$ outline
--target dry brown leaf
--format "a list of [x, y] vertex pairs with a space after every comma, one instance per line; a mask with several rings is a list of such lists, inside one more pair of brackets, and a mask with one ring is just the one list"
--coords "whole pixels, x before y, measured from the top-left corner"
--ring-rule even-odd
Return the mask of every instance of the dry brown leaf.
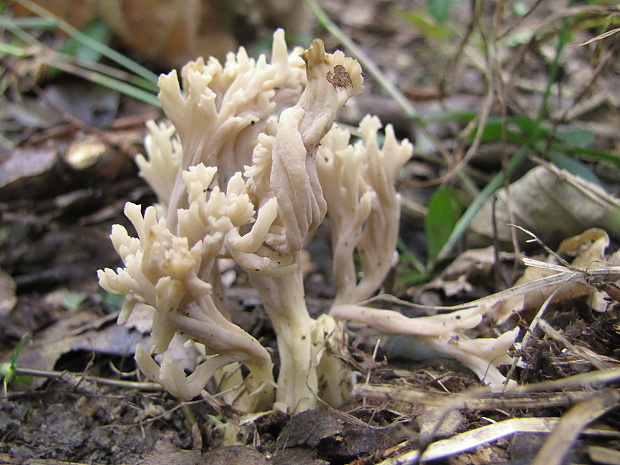
[[[605, 229], [617, 239], [620, 239], [620, 201], [608, 194], [599, 187], [583, 179], [568, 172], [550, 165], [534, 168], [523, 177], [497, 193], [496, 200], [488, 199], [472, 222], [467, 239], [468, 247], [479, 247], [491, 244], [494, 237], [493, 218], [493, 207], [495, 211], [495, 221], [498, 240], [506, 246], [512, 243], [512, 223], [520, 226], [536, 235], [544, 243], [553, 243], [581, 233], [586, 229], [596, 227]], [[517, 236], [522, 244], [531, 237], [518, 230]]]
[[[490, 246], [482, 249], [469, 249], [460, 254], [451, 264], [429, 283], [414, 288], [408, 293], [419, 303], [428, 303], [434, 301], [432, 291], [442, 291], [446, 296], [469, 295], [474, 287], [474, 284], [481, 282], [491, 282], [497, 258], [494, 248]], [[500, 261], [515, 261], [516, 255], [504, 252], [500, 252], [499, 257]]]
[[[495, 318], [501, 322], [507, 319], [515, 312], [531, 309], [538, 309], [552, 293], [556, 291], [555, 301], [560, 301], [578, 298], [586, 295], [592, 297], [600, 293], [592, 286], [583, 281], [574, 281], [564, 284], [551, 286], [537, 291], [511, 298], [498, 304], [494, 313]], [[575, 256], [571, 264], [573, 268], [586, 270], [590, 264], [605, 262], [604, 252], [610, 242], [607, 234], [603, 229], [592, 228], [579, 235], [566, 239], [560, 244], [558, 252]], [[557, 273], [557, 271], [542, 268], [528, 267], [522, 276], [516, 281], [515, 286], [528, 283]], [[605, 308], [598, 308], [601, 312]]]
[[[128, 357], [133, 356], [136, 344], [144, 341], [145, 337], [134, 331], [128, 331], [127, 328], [116, 325], [114, 316], [108, 316], [101, 318], [90, 312], [85, 311], [69, 315], [38, 334], [36, 340], [33, 344], [24, 346], [18, 358], [18, 366], [35, 370], [52, 371], [62, 355], [75, 351], [85, 351], [100, 354], [110, 354]], [[46, 380], [42, 378], [35, 378], [34, 383], [28, 387], [35, 388]]]

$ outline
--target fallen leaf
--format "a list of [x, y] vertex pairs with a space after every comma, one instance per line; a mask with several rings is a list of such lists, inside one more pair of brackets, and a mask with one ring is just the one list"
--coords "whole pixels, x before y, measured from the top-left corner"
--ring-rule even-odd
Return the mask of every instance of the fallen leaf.
[[[605, 229], [616, 239], [620, 239], [620, 200], [608, 194], [598, 186], [568, 172], [550, 165], [536, 167], [506, 189], [499, 190], [495, 199], [488, 199], [473, 220], [467, 238], [468, 247], [481, 247], [491, 244], [495, 235], [493, 224], [495, 220], [497, 238], [502, 244], [508, 246], [512, 241], [512, 227], [513, 223], [535, 234], [541, 241], [550, 244], [581, 233], [586, 229], [595, 227]], [[522, 245], [531, 237], [521, 231], [517, 231], [517, 237]]]
[[57, 184], [57, 177], [54, 168], [58, 162], [55, 150], [39, 149], [26, 149], [24, 150], [15, 150], [9, 158], [1, 165], [0, 174], [0, 200], [7, 200], [19, 198], [23, 198], [26, 192], [28, 198], [49, 197], [51, 192], [50, 186]]
[[[60, 357], [67, 353], [80, 350], [100, 354], [118, 355], [125, 357], [133, 357], [136, 344], [140, 342], [145, 342], [145, 337], [134, 331], [129, 331], [125, 327], [117, 325], [115, 316], [111, 315], [101, 318], [90, 312], [85, 311], [70, 314], [45, 330], [38, 333], [33, 344], [24, 346], [19, 356], [17, 363], [19, 367], [37, 370], [52, 371]], [[43, 383], [44, 379], [39, 378], [29, 387], [34, 388]]]

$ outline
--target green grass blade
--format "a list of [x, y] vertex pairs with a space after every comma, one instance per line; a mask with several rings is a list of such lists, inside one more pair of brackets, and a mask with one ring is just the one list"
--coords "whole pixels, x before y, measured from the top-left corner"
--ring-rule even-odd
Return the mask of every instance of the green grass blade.
[[17, 0], [21, 5], [43, 18], [56, 20], [60, 29], [86, 46], [89, 47], [128, 70], [140, 76], [156, 85], [158, 78], [156, 74], [120, 53], [104, 45], [73, 27], [65, 21], [55, 16], [44, 8], [30, 0]]

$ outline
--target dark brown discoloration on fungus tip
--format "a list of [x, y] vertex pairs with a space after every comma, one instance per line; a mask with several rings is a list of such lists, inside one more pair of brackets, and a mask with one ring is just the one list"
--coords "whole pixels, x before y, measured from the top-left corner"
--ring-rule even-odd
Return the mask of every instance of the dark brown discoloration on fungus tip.
[[339, 88], [345, 88], [353, 85], [351, 78], [349, 74], [346, 70], [344, 66], [340, 65], [335, 65], [333, 72], [328, 72], [326, 76], [327, 81], [333, 85], [336, 90]]

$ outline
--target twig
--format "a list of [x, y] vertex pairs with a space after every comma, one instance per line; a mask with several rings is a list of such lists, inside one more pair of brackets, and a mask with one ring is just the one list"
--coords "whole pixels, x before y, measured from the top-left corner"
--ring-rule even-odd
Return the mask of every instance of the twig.
[[[463, 400], [458, 408], [468, 410], [522, 409], [540, 409], [554, 407], [565, 407], [590, 398], [593, 393], [589, 390], [584, 390], [540, 392], [516, 392], [510, 390], [505, 392], [484, 392]], [[400, 386], [386, 385], [370, 385], [362, 384], [354, 386], [353, 395], [355, 396], [404, 402], [414, 405], [422, 405], [434, 407], [444, 406], [451, 398], [459, 395], [442, 392], [431, 391]]]
[[[550, 304], [556, 295], [560, 288], [556, 288], [545, 300], [537, 312], [536, 316], [532, 320], [521, 342], [521, 348], [520, 353], [524, 353], [525, 349], [529, 346], [530, 341], [533, 337], [540, 321], [542, 321], [542, 317]], [[507, 379], [511, 379], [517, 367], [522, 359], [522, 354], [517, 357], [515, 357], [509, 370], [507, 375]]]
[[54, 379], [69, 375], [77, 376], [88, 381], [94, 382], [98, 384], [133, 389], [151, 391], [162, 391], [163, 389], [159, 383], [116, 380], [107, 378], [97, 377], [67, 372], [38, 370], [25, 368], [15, 367], [14, 374], [18, 376], [30, 376], [48, 378]]
[[[514, 434], [527, 432], [534, 433], [551, 433], [564, 419], [548, 417], [540, 418], [513, 418], [488, 425], [456, 435], [450, 438], [434, 442], [425, 451], [413, 450], [399, 456], [382, 461], [377, 465], [412, 465], [424, 461], [430, 461], [448, 457], [464, 452]], [[582, 432], [597, 434], [600, 430], [587, 429]], [[545, 462], [541, 461], [540, 464], [548, 465], [560, 462]]]
[[[488, 387], [480, 387], [458, 394], [448, 395], [436, 415], [437, 421], [432, 431], [420, 439], [420, 449], [408, 452], [398, 457], [381, 462], [379, 465], [413, 465], [422, 460], [432, 460], [450, 456], [473, 448], [517, 432], [551, 432], [561, 419], [554, 418], [515, 418], [465, 432], [448, 439], [434, 442], [435, 433], [443, 421], [453, 409], [462, 409], [468, 403], [492, 394]], [[620, 368], [611, 368], [588, 373], [581, 374], [558, 380], [514, 387], [509, 392], [509, 396], [526, 395], [543, 391], [556, 391], [570, 388], [590, 386], [594, 387], [618, 381], [620, 377]], [[597, 414], [594, 418], [602, 414], [601, 409], [609, 409], [617, 405], [620, 395], [616, 389], [607, 389], [600, 396], [602, 400], [594, 401], [599, 408], [594, 409]], [[587, 390], [591, 397], [580, 405], [587, 405], [592, 407], [588, 402], [594, 398], [599, 398], [599, 393]]]
[[620, 28], [616, 28], [611, 30], [597, 36], [585, 42], [578, 44], [570, 46], [570, 48], [572, 48], [584, 46], [599, 40], [601, 40], [615, 34], [620, 32]]
[[581, 356], [598, 369], [603, 369], [607, 367], [605, 364], [584, 350], [574, 345], [548, 323], [544, 320], [540, 318], [538, 325], [544, 333], [557, 342], [561, 344], [573, 354]]

